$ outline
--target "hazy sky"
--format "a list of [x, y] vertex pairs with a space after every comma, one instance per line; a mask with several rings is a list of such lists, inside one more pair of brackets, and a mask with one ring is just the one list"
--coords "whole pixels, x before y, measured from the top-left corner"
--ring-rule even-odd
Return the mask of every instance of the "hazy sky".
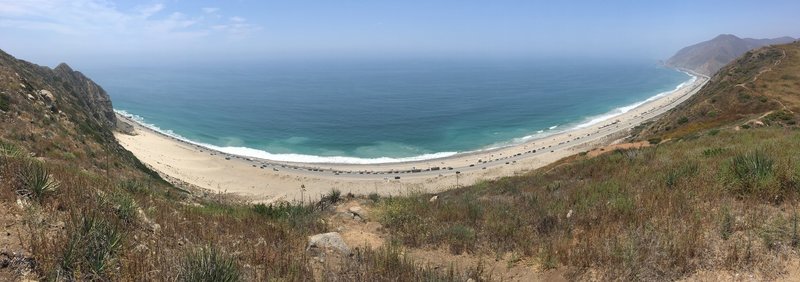
[[0, 48], [20, 58], [50, 66], [65, 61], [73, 65], [91, 65], [197, 61], [250, 60], [320, 57], [394, 57], [415, 56], [532, 57], [549, 56], [618, 57], [625, 56], [664, 60], [681, 47], [709, 39], [721, 33], [730, 33], [745, 37], [800, 36], [800, 1], [705, 1], [695, 0], [651, 1], [530, 1], [406, 0], [382, 1], [317, 0], [252, 1], [246, 0], [211, 1], [169, 0], [158, 1], [48, 0], [0, 0]]

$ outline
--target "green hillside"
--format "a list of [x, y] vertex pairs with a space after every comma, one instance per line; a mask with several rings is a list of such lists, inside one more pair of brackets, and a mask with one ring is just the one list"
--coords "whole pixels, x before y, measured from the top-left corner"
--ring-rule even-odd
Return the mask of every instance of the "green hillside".
[[[582, 153], [523, 176], [509, 177], [435, 195], [423, 194], [401, 197], [356, 197], [333, 191], [315, 204], [250, 205], [226, 195], [204, 193], [178, 188], [160, 178], [116, 143], [111, 132], [116, 125], [107, 94], [92, 81], [64, 65], [51, 69], [17, 60], [2, 52], [0, 58], [0, 194], [0, 228], [0, 277], [13, 279], [145, 281], [384, 281], [549, 280], [547, 276], [525, 276], [529, 273], [554, 273], [555, 277], [577, 280], [669, 280], [690, 278], [715, 280], [741, 273], [753, 279], [793, 278], [791, 263], [799, 260], [800, 240], [798, 205], [800, 198], [800, 134], [796, 124], [800, 103], [800, 43], [755, 49], [721, 70], [696, 96], [655, 122], [642, 127], [632, 139], [660, 138], [668, 141], [642, 149], [614, 151], [595, 157]], [[349, 228], [367, 230], [385, 243], [378, 246], [351, 246], [351, 253], [328, 252], [320, 255], [307, 246], [307, 236]], [[364, 209], [358, 217], [341, 209], [354, 202]], [[479, 263], [453, 264], [473, 258]]]
[[682, 136], [718, 127], [730, 127], [743, 125], [754, 126], [761, 124], [777, 126], [797, 127], [797, 114], [800, 110], [800, 61], [800, 43], [772, 46], [749, 51], [732, 63], [722, 68], [701, 91], [648, 127], [641, 134], [642, 139], [659, 137], [663, 139]]
[[431, 195], [387, 200], [381, 206], [381, 222], [394, 240], [410, 248], [448, 247], [455, 255], [464, 252], [499, 258], [510, 252], [524, 258], [531, 258], [543, 268], [564, 270], [571, 279], [671, 280], [691, 277], [701, 271], [718, 271], [724, 273], [745, 273], [764, 279], [773, 279], [785, 274], [789, 262], [797, 260], [800, 241], [797, 212], [800, 193], [800, 136], [796, 123], [800, 101], [800, 42], [751, 51], [723, 69], [695, 96], [643, 130], [636, 138], [646, 139], [657, 137], [674, 139], [653, 147], [630, 150], [618, 150], [596, 157], [577, 155], [524, 176], [506, 178], [440, 194], [435, 205], [428, 202]]

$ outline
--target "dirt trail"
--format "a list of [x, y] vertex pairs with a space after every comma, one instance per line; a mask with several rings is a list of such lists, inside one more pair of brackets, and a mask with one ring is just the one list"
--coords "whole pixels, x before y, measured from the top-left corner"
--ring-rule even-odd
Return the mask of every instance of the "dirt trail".
[[[751, 83], [755, 83], [760, 77], [764, 73], [772, 71], [774, 67], [777, 67], [787, 55], [785, 50], [780, 50], [782, 51], [782, 55], [779, 59], [774, 62], [772, 67], [768, 67], [763, 69], [757, 74], [754, 76], [752, 80], [744, 83], [740, 83], [735, 85], [734, 87], [740, 87], [750, 92], [758, 94], [757, 92], [749, 88], [744, 84]], [[783, 104], [780, 100], [774, 99], [782, 106], [783, 110], [793, 113], [790, 109]]]

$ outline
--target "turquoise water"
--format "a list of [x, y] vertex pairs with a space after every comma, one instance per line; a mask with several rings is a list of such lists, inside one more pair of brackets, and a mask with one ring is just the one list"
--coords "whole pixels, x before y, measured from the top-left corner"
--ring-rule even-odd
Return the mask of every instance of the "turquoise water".
[[587, 124], [627, 109], [632, 105], [659, 94], [670, 91], [691, 78], [686, 74], [659, 66], [654, 62], [564, 62], [528, 60], [456, 60], [375, 61], [325, 61], [179, 67], [153, 67], [89, 69], [86, 73], [108, 91], [116, 109], [135, 116], [144, 122], [171, 134], [232, 153], [287, 161], [368, 163], [430, 158], [501, 146]]

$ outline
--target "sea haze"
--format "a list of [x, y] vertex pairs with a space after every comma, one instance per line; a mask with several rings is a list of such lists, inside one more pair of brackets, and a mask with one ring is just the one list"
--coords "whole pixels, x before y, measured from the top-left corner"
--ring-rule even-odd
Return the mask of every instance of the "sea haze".
[[560, 62], [553, 60], [476, 60], [330, 61], [288, 62], [230, 66], [103, 68], [91, 69], [86, 72], [109, 92], [117, 110], [126, 112], [161, 130], [197, 143], [207, 144], [227, 152], [286, 161], [371, 163], [431, 158], [506, 145], [535, 136], [541, 136], [581, 125], [675, 88], [692, 77], [686, 74], [660, 66], [653, 61], [631, 62]]

